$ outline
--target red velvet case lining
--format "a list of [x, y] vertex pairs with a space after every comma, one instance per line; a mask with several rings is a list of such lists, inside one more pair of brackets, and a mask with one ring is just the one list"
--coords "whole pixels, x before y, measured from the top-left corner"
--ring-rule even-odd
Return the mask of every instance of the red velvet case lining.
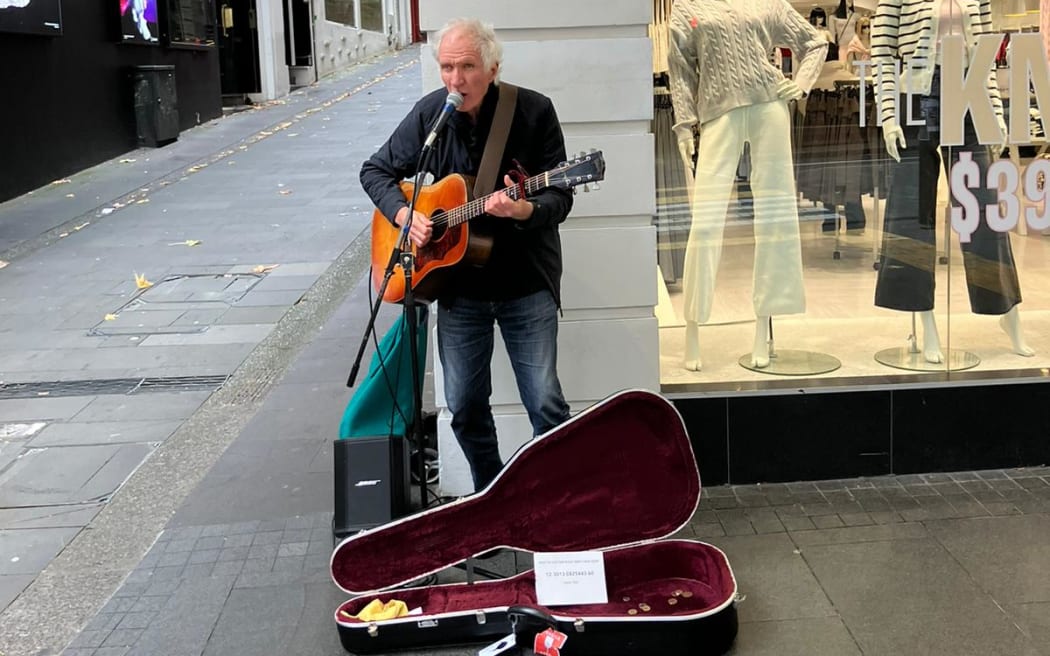
[[[425, 617], [448, 613], [467, 613], [477, 610], [523, 605], [541, 608], [551, 614], [572, 617], [634, 617], [638, 619], [694, 615], [718, 609], [736, 596], [736, 584], [724, 554], [712, 546], [694, 541], [672, 540], [608, 551], [605, 556], [609, 604], [543, 607], [536, 604], [534, 576], [531, 570], [507, 579], [474, 583], [408, 588], [377, 595], [371, 594], [351, 599], [339, 608], [336, 620], [349, 624], [364, 624], [360, 620], [343, 614], [356, 615], [373, 599], [378, 598], [385, 602], [395, 598], [406, 602], [409, 609], [421, 608]], [[640, 604], [647, 604], [650, 610], [640, 610]], [[636, 614], [627, 613], [635, 608]]]
[[[331, 564], [333, 580], [351, 595], [397, 586], [499, 546], [537, 552], [595, 550], [665, 537], [690, 521], [700, 496], [700, 480], [693, 452], [680, 417], [670, 402], [648, 391], [627, 391], [606, 399], [520, 449], [493, 483], [482, 492], [346, 539], [333, 553]], [[469, 605], [475, 608], [485, 606], [474, 599]]]

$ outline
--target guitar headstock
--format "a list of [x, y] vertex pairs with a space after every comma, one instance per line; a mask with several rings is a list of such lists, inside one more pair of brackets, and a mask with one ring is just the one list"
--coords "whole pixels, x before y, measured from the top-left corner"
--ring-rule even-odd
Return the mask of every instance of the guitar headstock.
[[577, 157], [562, 164], [549, 172], [548, 177], [549, 185], [567, 189], [571, 189], [579, 185], [588, 185], [593, 184], [597, 190], [597, 183], [604, 179], [605, 169], [605, 162], [602, 152], [596, 150], [589, 153], [582, 153]]

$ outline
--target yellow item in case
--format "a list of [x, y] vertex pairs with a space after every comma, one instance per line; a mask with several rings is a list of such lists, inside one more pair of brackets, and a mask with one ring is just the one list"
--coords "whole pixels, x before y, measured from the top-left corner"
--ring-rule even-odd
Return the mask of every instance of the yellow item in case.
[[400, 600], [396, 600], [392, 599], [384, 604], [379, 598], [373, 600], [360, 611], [356, 617], [360, 621], [373, 621], [393, 619], [408, 615], [409, 613], [406, 603]]

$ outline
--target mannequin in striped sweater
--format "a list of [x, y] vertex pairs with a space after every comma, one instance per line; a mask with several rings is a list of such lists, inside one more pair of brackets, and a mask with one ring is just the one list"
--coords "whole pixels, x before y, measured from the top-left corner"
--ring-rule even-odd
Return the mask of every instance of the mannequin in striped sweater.
[[[937, 185], [942, 159], [946, 170], [957, 162], [961, 153], [969, 153], [985, 181], [990, 160], [988, 148], [980, 144], [969, 114], [964, 125], [964, 146], [940, 149], [940, 101], [942, 38], [948, 35], [963, 35], [967, 58], [977, 49], [977, 36], [992, 32], [990, 0], [880, 0], [876, 10], [872, 40], [872, 63], [883, 74], [876, 77], [876, 91], [888, 154], [896, 161], [889, 188], [875, 300], [876, 306], [918, 313], [923, 328], [922, 353], [926, 361], [939, 364], [944, 358], [933, 312], [935, 294]], [[1023, 340], [1018, 311], [1021, 295], [1008, 233], [995, 232], [982, 220], [968, 243], [961, 244], [971, 309], [976, 314], [1001, 315], [1000, 324], [1010, 338], [1015, 352], [1028, 357], [1034, 353]], [[988, 71], [987, 87], [1004, 146], [1007, 132], [1000, 95], [993, 70]], [[997, 203], [995, 191], [974, 189], [981, 206]], [[921, 125], [908, 126], [905, 89], [912, 90], [912, 117], [921, 118]], [[899, 90], [894, 79], [894, 63], [899, 60], [902, 72]]]
[[[755, 258], [753, 280], [753, 304], [756, 316], [756, 330], [751, 363], [756, 367], [769, 366], [769, 319], [772, 315], [800, 313], [805, 310], [797, 204], [791, 151], [789, 102], [810, 89], [819, 75], [828, 43], [786, 0], [674, 0], [670, 22], [669, 78], [676, 121], [674, 128], [688, 168], [693, 163], [693, 127], [699, 126], [699, 152], [692, 204], [692, 222], [686, 250], [683, 281], [686, 340], [684, 368], [695, 371], [701, 370], [699, 325], [709, 320], [716, 275], [719, 267], [724, 226], [738, 162], [745, 142], [750, 142], [752, 164], [751, 185], [754, 197]], [[800, 64], [794, 80], [786, 79], [768, 57], [774, 46], [789, 47]]]

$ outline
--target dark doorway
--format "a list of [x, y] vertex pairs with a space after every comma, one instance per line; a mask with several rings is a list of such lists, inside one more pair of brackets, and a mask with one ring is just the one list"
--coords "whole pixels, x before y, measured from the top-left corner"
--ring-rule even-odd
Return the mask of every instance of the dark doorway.
[[255, 0], [223, 0], [219, 6], [219, 25], [218, 36], [220, 59], [221, 91], [225, 105], [245, 103], [247, 94], [261, 92], [261, 86], [258, 37]]
[[313, 67], [312, 13], [310, 0], [285, 0], [284, 5], [285, 35], [285, 56], [287, 65], [295, 67]]

